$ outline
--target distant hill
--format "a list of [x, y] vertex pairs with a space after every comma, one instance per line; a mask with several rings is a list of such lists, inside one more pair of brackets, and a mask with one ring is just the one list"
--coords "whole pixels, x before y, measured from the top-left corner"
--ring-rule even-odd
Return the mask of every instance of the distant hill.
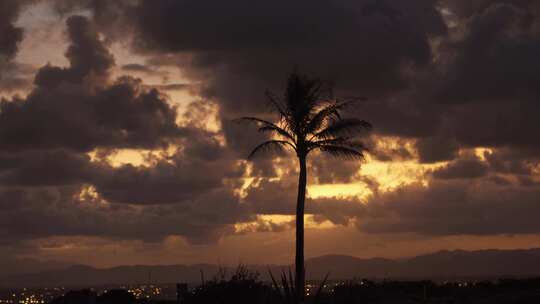
[[0, 255], [0, 287], [3, 283], [1, 278], [13, 275], [27, 273], [32, 273], [55, 270], [62, 269], [69, 267], [72, 264], [58, 262], [54, 261], [41, 261], [29, 258], [19, 258], [1, 257]]
[[314, 258], [307, 261], [306, 269], [315, 277], [321, 277], [326, 271], [330, 270], [333, 278], [351, 278], [355, 277], [368, 278], [387, 278], [418, 279], [482, 277], [519, 276], [540, 276], [540, 248], [523, 250], [495, 250], [465, 251], [461, 250], [451, 251], [443, 251], [406, 259], [394, 260], [377, 258], [369, 259], [361, 259], [348, 256], [337, 256], [333, 255]]
[[[315, 279], [321, 278], [329, 271], [332, 279], [373, 278], [418, 279], [456, 278], [516, 276], [540, 276], [540, 248], [538, 249], [518, 250], [442, 251], [431, 254], [405, 259], [395, 260], [378, 258], [362, 259], [350, 256], [336, 255], [330, 255], [313, 258], [306, 261], [306, 266], [308, 278]], [[91, 286], [107, 284], [125, 284], [158, 283], [190, 282], [196, 283], [201, 281], [201, 270], [206, 280], [211, 279], [219, 270], [219, 266], [206, 264], [192, 265], [136, 266], [122, 266], [105, 269], [100, 269], [87, 266], [73, 266], [61, 269], [43, 271], [21, 275], [6, 275], [0, 274], [0, 287], [25, 286]], [[262, 279], [268, 279], [268, 266], [250, 266], [250, 268], [261, 273]], [[276, 274], [289, 266], [271, 266], [272, 272]], [[229, 267], [228, 274], [233, 271]]]

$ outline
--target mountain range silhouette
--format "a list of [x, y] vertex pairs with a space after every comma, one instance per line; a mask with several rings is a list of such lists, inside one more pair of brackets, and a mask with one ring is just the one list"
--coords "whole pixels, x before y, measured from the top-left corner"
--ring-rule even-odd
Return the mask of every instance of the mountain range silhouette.
[[[441, 251], [435, 253], [400, 259], [371, 258], [365, 259], [343, 255], [326, 255], [306, 260], [307, 278], [313, 280], [320, 279], [329, 272], [331, 280], [343, 280], [357, 278], [380, 279], [431, 279], [435, 280], [480, 279], [507, 277], [527, 277], [540, 276], [540, 248], [519, 250]], [[225, 267], [211, 264], [195, 264], [193, 265], [139, 265], [121, 266], [103, 269], [82, 265], [73, 265], [58, 269], [22, 274], [0, 275], [0, 287], [35, 287], [58, 286], [94, 286], [112, 284], [153, 284], [183, 282], [199, 284], [201, 280], [201, 270], [206, 280], [211, 279], [221, 269], [233, 273], [235, 265]], [[263, 280], [269, 280], [268, 269], [277, 274], [290, 267], [287, 265], [248, 265], [249, 269], [259, 272]]]

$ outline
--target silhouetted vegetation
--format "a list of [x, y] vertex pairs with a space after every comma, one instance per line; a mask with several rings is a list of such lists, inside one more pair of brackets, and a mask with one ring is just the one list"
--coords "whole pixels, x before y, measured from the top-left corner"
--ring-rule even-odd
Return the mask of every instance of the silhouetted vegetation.
[[[321, 294], [317, 296], [307, 292], [306, 303], [330, 304], [411, 303], [430, 303], [481, 304], [540, 303], [540, 277], [530, 279], [503, 279], [495, 281], [455, 282], [449, 282], [435, 283], [431, 281], [380, 281], [360, 280], [344, 282], [330, 282], [322, 285]], [[282, 304], [291, 303], [289, 299], [280, 296], [280, 292], [274, 288], [269, 283], [260, 281], [257, 273], [250, 273], [245, 267], [240, 267], [229, 278], [224, 271], [212, 279], [189, 291], [183, 296], [181, 301], [155, 301], [147, 299], [137, 300], [125, 290], [111, 290], [99, 296], [91, 290], [71, 291], [51, 302], [57, 304], [148, 304], [152, 303], [171, 304], [219, 304], [223, 303], [240, 304], [264, 304], [271, 303]], [[278, 286], [282, 289], [286, 286]]]
[[[297, 303], [300, 299], [304, 299], [297, 296], [300, 291], [296, 289], [296, 288], [292, 273], [289, 268], [289, 272], [282, 271], [280, 279], [281, 285], [278, 282], [270, 270], [269, 269], [269, 273], [274, 289], [279, 296], [281, 303], [285, 303], [290, 304]], [[314, 304], [318, 303], [319, 300], [322, 293], [322, 290], [326, 283], [328, 278], [328, 273], [316, 289], [311, 287], [304, 287], [303, 294], [309, 296], [310, 303]]]
[[356, 282], [349, 282], [338, 285], [324, 295], [321, 304], [375, 303], [454, 303], [458, 304], [479, 303], [501, 304], [506, 303], [540, 303], [540, 278], [536, 279], [521, 279], [476, 282], [452, 282], [436, 284], [430, 281], [391, 281], [375, 282], [367, 280]]
[[228, 279], [226, 270], [222, 270], [211, 280], [207, 282], [202, 282], [201, 286], [197, 287], [191, 292], [186, 294], [184, 298], [184, 303], [236, 303], [240, 304], [261, 303], [275, 303], [279, 300], [278, 295], [269, 285], [262, 283], [259, 279], [259, 274], [255, 272], [249, 272], [247, 268], [241, 265], [236, 270]]
[[119, 289], [114, 290], [110, 290], [105, 293], [101, 295], [97, 296], [96, 292], [86, 289], [85, 290], [73, 291], [68, 291], [65, 295], [55, 299], [50, 304], [131, 304], [137, 302], [134, 296], [130, 293], [125, 290]]
[[238, 120], [256, 123], [260, 132], [271, 134], [274, 138], [264, 142], [255, 147], [249, 156], [249, 159], [263, 150], [279, 150], [288, 149], [294, 151], [299, 161], [299, 176], [296, 215], [296, 234], [295, 283], [291, 285], [296, 297], [296, 302], [303, 302], [303, 287], [305, 283], [304, 254], [304, 215], [307, 178], [307, 167], [306, 162], [308, 154], [313, 151], [320, 151], [338, 157], [357, 159], [363, 159], [363, 153], [366, 149], [362, 143], [353, 139], [359, 131], [370, 129], [372, 125], [364, 120], [342, 117], [342, 111], [357, 99], [342, 100], [334, 97], [330, 86], [318, 79], [299, 74], [295, 72], [289, 76], [285, 92], [282, 98], [267, 92], [267, 98], [274, 112], [278, 115], [278, 120], [274, 122], [255, 117], [243, 117]]

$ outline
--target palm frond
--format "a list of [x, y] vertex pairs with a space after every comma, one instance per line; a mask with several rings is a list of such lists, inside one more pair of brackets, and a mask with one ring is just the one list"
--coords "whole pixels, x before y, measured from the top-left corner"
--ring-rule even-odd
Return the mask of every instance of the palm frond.
[[289, 304], [291, 302], [293, 302], [293, 297], [295, 296], [293, 282], [292, 280], [288, 280], [286, 273], [283, 271], [281, 275], [281, 279], [282, 283], [284, 296], [286, 300], [288, 300]]
[[232, 120], [235, 122], [241, 122], [256, 123], [266, 125], [277, 126], [275, 123], [262, 119], [255, 117], [251, 117], [245, 116], [247, 117], [242, 117]]
[[334, 102], [324, 107], [317, 112], [311, 119], [306, 127], [306, 133], [311, 133], [316, 131], [323, 126], [324, 122], [329, 119], [336, 121], [342, 119], [341, 114], [340, 116], [340, 111], [355, 101], [351, 100], [343, 102]]
[[314, 141], [310, 141], [308, 144], [308, 150], [312, 150], [324, 145], [341, 146], [349, 147], [350, 148], [361, 151], [368, 151], [368, 149], [361, 141], [355, 140], [351, 137], [334, 137], [336, 138], [331, 138]]
[[233, 121], [240, 122], [247, 122], [259, 124], [259, 125], [262, 124], [262, 127], [259, 127], [258, 131], [263, 132], [273, 132], [291, 140], [291, 141], [295, 142], [295, 138], [294, 137], [290, 132], [274, 123], [266, 120], [255, 117], [243, 117], [236, 119]]
[[330, 145], [321, 145], [316, 148], [331, 155], [335, 157], [351, 159], [364, 159], [364, 155], [362, 151], [360, 150], [355, 149], [351, 147], [344, 146]]
[[292, 73], [289, 78], [285, 94], [285, 99], [289, 120], [291, 124], [291, 128], [297, 132], [302, 132], [309, 120], [315, 109], [317, 104], [323, 99], [324, 92], [324, 83], [320, 80], [296, 73]]
[[319, 302], [323, 289], [327, 282], [330, 272], [327, 272], [327, 273], [324, 278], [321, 282], [314, 296], [312, 303], [315, 304], [319, 303]]
[[314, 132], [320, 128], [324, 123], [324, 122], [330, 118], [340, 119], [341, 118], [339, 112], [337, 108], [337, 104], [332, 104], [326, 107], [325, 107], [317, 112], [309, 121], [307, 125], [305, 130], [307, 134]]
[[364, 130], [368, 130], [372, 128], [372, 125], [367, 121], [354, 118], [349, 118], [347, 119], [341, 119], [334, 122], [322, 130], [316, 133], [314, 137], [318, 139], [326, 139], [331, 138], [337, 136], [350, 135], [354, 135], [360, 131]]
[[289, 147], [296, 151], [296, 147], [291, 143], [287, 141], [281, 140], [270, 140], [265, 142], [264, 142], [255, 147], [251, 152], [248, 157], [248, 159], [252, 159], [256, 154], [265, 150], [269, 150], [280, 151], [284, 150], [284, 148]]
[[295, 297], [298, 295], [298, 291], [296, 290], [300, 287], [298, 286], [296, 286], [295, 283], [296, 282], [294, 279], [291, 269], [289, 267], [288, 275], [289, 273], [289, 284], [290, 290], [292, 294], [292, 297], [290, 298], [296, 298], [294, 302], [296, 302], [299, 300]]
[[362, 152], [369, 152], [369, 150], [363, 142], [356, 140], [350, 140], [340, 145], [344, 146], [349, 147]]
[[270, 91], [266, 91], [265, 94], [269, 103], [271, 104], [281, 117], [286, 117], [288, 116], [286, 111], [285, 109], [279, 101], [277, 97], [271, 92]]
[[274, 289], [280, 296], [281, 297], [283, 297], [283, 295], [279, 286], [279, 285], [276, 280], [269, 266], [268, 268], [268, 272], [270, 276]]
[[287, 139], [290, 139], [293, 143], [296, 142], [296, 141], [292, 134], [291, 134], [286, 130], [282, 128], [275, 126], [263, 126], [258, 129], [259, 132], [268, 132], [277, 134]]

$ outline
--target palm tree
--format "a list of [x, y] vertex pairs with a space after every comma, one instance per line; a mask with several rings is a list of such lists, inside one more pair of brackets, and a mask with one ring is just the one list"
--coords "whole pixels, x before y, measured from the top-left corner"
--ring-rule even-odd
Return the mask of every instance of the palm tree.
[[354, 141], [354, 137], [360, 131], [372, 128], [371, 124], [365, 121], [354, 118], [343, 118], [341, 114], [342, 110], [356, 100], [340, 100], [333, 98], [329, 87], [319, 79], [315, 79], [293, 72], [289, 77], [283, 100], [267, 92], [268, 101], [279, 116], [276, 123], [255, 117], [243, 117], [238, 120], [256, 123], [259, 131], [273, 135], [272, 139], [266, 141], [255, 147], [248, 157], [249, 160], [255, 155], [264, 150], [280, 150], [289, 149], [295, 152], [298, 159], [300, 168], [296, 212], [296, 239], [295, 282], [296, 298], [297, 302], [303, 302], [304, 296], [305, 271], [304, 266], [304, 210], [306, 189], [307, 171], [306, 160], [309, 153], [316, 150], [328, 153], [333, 156], [354, 159], [363, 159], [366, 148], [360, 141]]

